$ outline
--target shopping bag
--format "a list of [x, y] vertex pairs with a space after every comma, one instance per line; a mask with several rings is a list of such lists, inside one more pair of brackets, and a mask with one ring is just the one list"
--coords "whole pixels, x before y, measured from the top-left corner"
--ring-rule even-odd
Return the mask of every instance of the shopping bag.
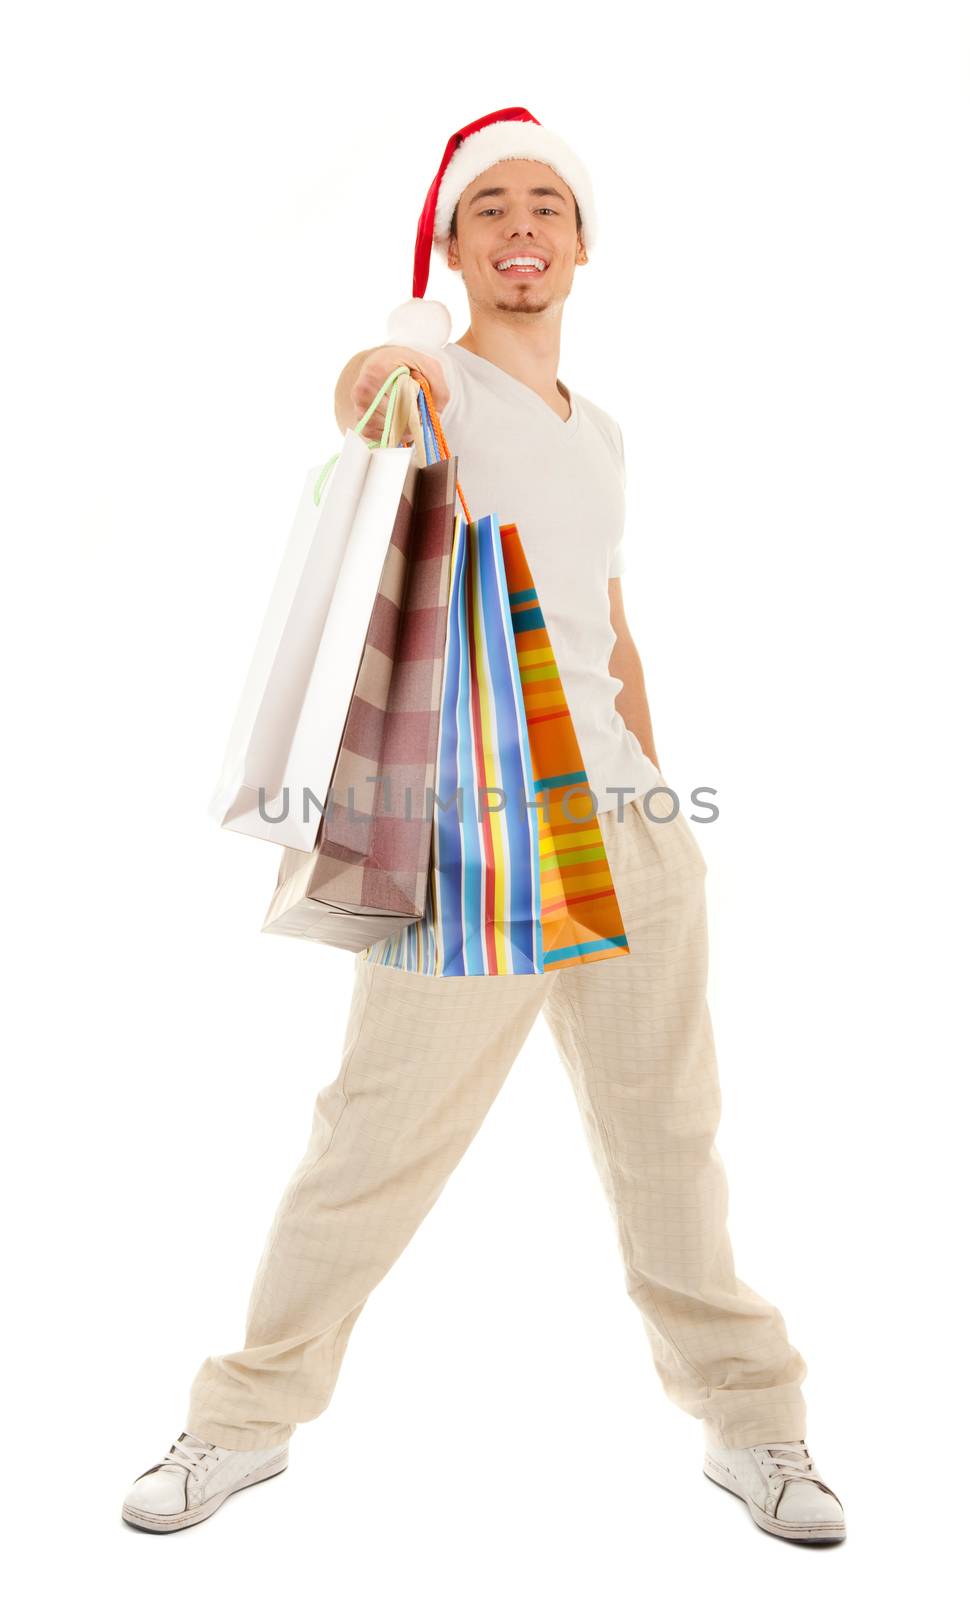
[[423, 916], [430, 865], [432, 814], [428, 798], [434, 784], [444, 660], [448, 594], [455, 519], [456, 465], [452, 458], [418, 468], [406, 486], [402, 502], [412, 514], [397, 518], [317, 839], [312, 853], [285, 848], [263, 930], [357, 950]]
[[[472, 520], [459, 485], [460, 505], [452, 563], [427, 907], [421, 920], [364, 949], [364, 961], [442, 977], [542, 973], [630, 953], [595, 805], [540, 603], [516, 525], [488, 516]], [[448, 454], [427, 386], [422, 381], [421, 416], [429, 451]]]
[[[415, 457], [414, 446], [394, 448], [407, 419], [397, 388], [409, 370], [402, 366], [389, 376], [366, 413], [346, 435], [339, 456], [308, 474], [230, 734], [220, 778], [208, 811], [222, 827], [309, 852], [313, 846], [360, 662], [374, 599]], [[381, 441], [365, 441], [359, 433], [386, 392], [389, 398]]]

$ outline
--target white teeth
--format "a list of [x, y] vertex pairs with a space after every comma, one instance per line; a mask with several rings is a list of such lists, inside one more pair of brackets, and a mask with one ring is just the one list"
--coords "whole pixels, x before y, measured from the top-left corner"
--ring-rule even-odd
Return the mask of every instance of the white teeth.
[[522, 257], [520, 258], [509, 258], [498, 264], [498, 270], [503, 271], [507, 270], [513, 266], [524, 266], [535, 267], [540, 271], [545, 270], [546, 263], [538, 258]]

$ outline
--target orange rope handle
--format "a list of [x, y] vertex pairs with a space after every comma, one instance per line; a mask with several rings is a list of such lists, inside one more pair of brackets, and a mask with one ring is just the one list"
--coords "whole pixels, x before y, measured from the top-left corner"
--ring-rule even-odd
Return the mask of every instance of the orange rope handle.
[[[437, 444], [442, 457], [448, 459], [452, 454], [445, 439], [438, 414], [435, 408], [429, 384], [422, 374], [413, 372], [414, 377], [424, 395], [429, 417]], [[468, 525], [473, 522], [459, 481], [456, 475], [456, 488]]]

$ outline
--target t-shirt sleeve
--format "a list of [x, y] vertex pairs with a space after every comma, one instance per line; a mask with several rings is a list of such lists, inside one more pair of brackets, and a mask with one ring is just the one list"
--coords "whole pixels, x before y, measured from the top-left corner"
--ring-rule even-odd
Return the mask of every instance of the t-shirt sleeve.
[[[608, 573], [610, 579], [621, 576], [626, 570], [625, 541], [623, 531], [620, 538], [614, 547]], [[614, 424], [620, 465], [621, 480], [625, 496], [626, 479], [625, 458], [622, 431], [618, 424]]]

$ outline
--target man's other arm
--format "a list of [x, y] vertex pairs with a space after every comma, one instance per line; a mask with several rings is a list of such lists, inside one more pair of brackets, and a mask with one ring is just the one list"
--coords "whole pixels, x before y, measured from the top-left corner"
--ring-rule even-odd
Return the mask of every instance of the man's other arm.
[[622, 687], [617, 693], [615, 704], [628, 728], [634, 733], [646, 755], [660, 771], [660, 765], [656, 749], [642, 663], [625, 615], [621, 577], [608, 579], [611, 623], [617, 637], [610, 658], [609, 670], [611, 675], [621, 680]]

